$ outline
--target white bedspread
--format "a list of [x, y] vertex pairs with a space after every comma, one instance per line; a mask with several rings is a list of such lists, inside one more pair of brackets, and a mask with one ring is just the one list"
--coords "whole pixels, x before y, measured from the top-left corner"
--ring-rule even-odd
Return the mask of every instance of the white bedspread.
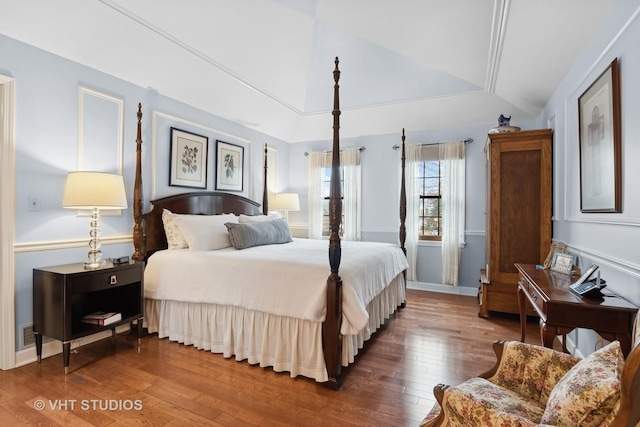
[[[319, 322], [325, 321], [326, 311], [326, 280], [330, 273], [328, 261], [328, 240], [294, 239], [293, 243], [261, 246], [240, 250], [229, 248], [213, 251], [167, 250], [156, 252], [149, 258], [145, 271], [145, 298], [160, 300], [169, 300], [237, 306], [266, 313]], [[343, 241], [340, 273], [343, 283], [343, 319], [341, 333], [345, 335], [355, 335], [367, 325], [368, 317], [366, 306], [399, 274], [408, 266], [405, 256], [397, 245], [381, 243]]]

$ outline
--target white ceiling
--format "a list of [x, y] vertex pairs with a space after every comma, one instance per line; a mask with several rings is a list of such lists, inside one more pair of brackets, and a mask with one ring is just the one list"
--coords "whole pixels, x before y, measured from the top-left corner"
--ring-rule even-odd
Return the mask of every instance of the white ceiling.
[[0, 0], [0, 33], [99, 70], [286, 141], [293, 142], [331, 138], [334, 58], [340, 57], [341, 137], [399, 132], [403, 128], [414, 130], [446, 128], [458, 125], [496, 124], [499, 114], [511, 115], [513, 125], [536, 117], [612, 5], [610, 0], [172, 0]]

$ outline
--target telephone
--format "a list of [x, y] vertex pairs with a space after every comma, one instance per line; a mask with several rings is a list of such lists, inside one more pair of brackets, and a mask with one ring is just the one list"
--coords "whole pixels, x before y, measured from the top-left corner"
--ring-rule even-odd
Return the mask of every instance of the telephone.
[[592, 280], [588, 280], [590, 277], [600, 266], [593, 264], [572, 284], [570, 286], [571, 291], [580, 296], [593, 298], [602, 297], [601, 289], [602, 289], [606, 286], [605, 281], [600, 279], [599, 272], [597, 278]]

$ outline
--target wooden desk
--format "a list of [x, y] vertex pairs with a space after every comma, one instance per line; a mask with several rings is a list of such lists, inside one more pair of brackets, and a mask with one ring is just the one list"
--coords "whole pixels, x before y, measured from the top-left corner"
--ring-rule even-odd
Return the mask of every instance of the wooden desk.
[[[637, 307], [619, 296], [605, 289], [605, 297], [596, 299], [582, 298], [572, 293], [569, 288], [572, 282], [576, 280], [577, 276], [569, 276], [547, 270], [538, 270], [535, 265], [527, 264], [514, 264], [521, 275], [518, 286], [518, 299], [521, 327], [521, 341], [524, 342], [526, 322], [525, 300], [529, 301], [540, 317], [540, 327], [542, 343], [545, 347], [552, 348], [554, 339], [558, 335], [563, 335], [576, 328], [592, 329], [608, 341], [618, 340], [626, 357], [631, 349], [633, 322], [638, 311]], [[565, 352], [567, 348], [563, 342]]]

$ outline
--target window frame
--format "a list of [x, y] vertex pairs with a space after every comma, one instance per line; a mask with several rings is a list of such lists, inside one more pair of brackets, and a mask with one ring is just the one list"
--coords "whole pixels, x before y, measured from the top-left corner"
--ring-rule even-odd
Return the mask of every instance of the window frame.
[[[417, 228], [419, 241], [429, 241], [440, 242], [442, 239], [442, 189], [441, 185], [442, 175], [442, 165], [440, 159], [433, 159], [429, 160], [420, 160], [417, 165], [419, 171], [421, 169], [426, 172], [422, 175], [418, 172], [416, 180], [419, 184], [420, 192], [418, 199], [419, 203], [417, 217], [419, 221], [419, 225]], [[438, 217], [421, 215], [420, 208], [423, 207], [426, 200], [437, 200], [438, 213]], [[421, 230], [425, 230], [423, 226], [425, 218], [436, 218], [438, 225], [438, 235], [426, 235], [421, 233]], [[438, 183], [438, 195], [424, 195], [423, 192], [425, 187], [424, 182], [428, 179], [437, 179]], [[427, 170], [426, 163], [437, 163], [438, 167], [438, 177], [430, 176], [426, 173]]]
[[[325, 210], [323, 205], [322, 212], [323, 222], [322, 233], [322, 237], [330, 237], [331, 231], [329, 227], [330, 223], [329, 218], [330, 214], [328, 211], [325, 216]], [[322, 177], [321, 182], [321, 186], [324, 190], [326, 188], [325, 183], [330, 183], [330, 178], [327, 180], [324, 179], [327, 177], [327, 171], [329, 178], [331, 174], [332, 166], [321, 168]], [[340, 166], [341, 201], [344, 201], [344, 166]], [[342, 215], [340, 223], [339, 236], [343, 238], [344, 232], [345, 213], [343, 208], [341, 215]], [[325, 194], [322, 198], [323, 201], [330, 201], [330, 194]], [[325, 217], [326, 219], [327, 228], [325, 231]], [[328, 189], [330, 193], [330, 186]]]

